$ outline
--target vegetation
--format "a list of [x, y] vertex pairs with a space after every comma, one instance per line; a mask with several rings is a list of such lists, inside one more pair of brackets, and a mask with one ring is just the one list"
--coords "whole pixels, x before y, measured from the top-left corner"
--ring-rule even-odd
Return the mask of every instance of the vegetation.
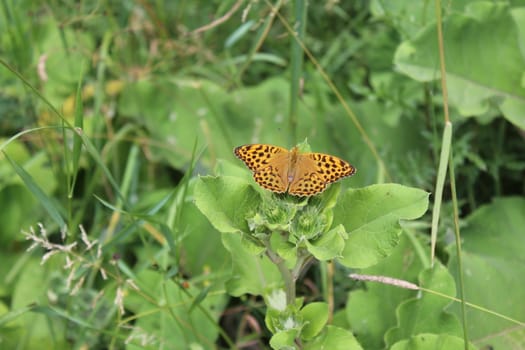
[[[525, 349], [525, 287], [525, 84], [525, 8], [520, 1], [359, 1], [250, 0], [204, 1], [3, 1], [0, 10], [0, 243], [0, 348], [18, 349]], [[357, 174], [330, 185], [326, 191], [307, 198], [263, 190], [233, 153], [235, 147], [254, 142], [335, 155], [356, 166]]]

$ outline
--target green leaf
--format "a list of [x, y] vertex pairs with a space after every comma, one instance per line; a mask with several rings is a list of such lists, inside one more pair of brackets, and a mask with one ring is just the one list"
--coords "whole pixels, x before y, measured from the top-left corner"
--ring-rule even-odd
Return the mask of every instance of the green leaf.
[[[46, 201], [51, 207], [56, 206], [55, 210], [61, 213], [63, 209], [59, 204], [50, 197], [57, 187], [57, 182], [50, 164], [50, 160], [46, 152], [38, 152], [30, 156], [28, 146], [19, 139], [12, 138], [0, 144], [0, 149], [5, 151], [9, 155], [11, 162], [0, 160], [0, 202], [2, 206], [0, 213], [0, 243], [10, 244], [23, 238], [20, 234], [20, 230], [34, 224], [42, 215], [42, 203], [36, 195], [24, 182], [28, 181], [34, 184], [35, 190], [44, 197], [49, 197]], [[20, 164], [19, 168], [23, 168], [26, 179], [18, 175], [11, 163]]]
[[328, 308], [328, 304], [324, 302], [315, 302], [308, 304], [300, 310], [300, 313], [303, 317], [304, 326], [301, 333], [301, 338], [307, 340], [311, 339], [317, 335], [323, 328], [328, 320], [329, 311]]
[[[520, 50], [517, 23], [523, 16], [520, 11], [511, 13], [509, 4], [502, 2], [475, 1], [469, 4], [463, 13], [455, 12], [445, 18], [443, 26], [445, 41], [445, 54], [449, 102], [457, 108], [462, 115], [467, 116], [483, 114], [488, 111], [491, 104], [499, 106], [505, 117], [520, 128], [525, 129], [525, 88], [521, 81], [525, 65], [524, 55]], [[419, 81], [431, 81], [439, 78], [439, 57], [435, 24], [430, 24], [418, 36], [401, 44], [398, 48], [394, 60], [398, 70]]]
[[231, 268], [231, 260], [229, 252], [223, 246], [220, 233], [216, 231], [202, 213], [197, 209], [195, 205], [186, 204], [179, 224], [182, 232], [188, 233], [182, 237], [180, 244], [184, 249], [185, 255], [192, 258], [187, 259], [184, 264], [184, 270], [191, 276], [197, 276], [203, 273], [203, 269], [208, 268], [211, 275], [212, 283], [220, 285], [222, 289], [224, 284], [219, 281], [228, 279]]
[[224, 46], [229, 49], [230, 48], [236, 44], [242, 37], [246, 35], [246, 33], [250, 31], [250, 30], [254, 24], [254, 20], [250, 20], [246, 22], [245, 22], [226, 39]]
[[338, 204], [334, 209], [334, 225], [343, 224], [349, 237], [346, 241], [340, 262], [346, 266], [357, 268], [362, 268], [370, 266], [387, 257], [398, 243], [401, 230], [399, 223], [401, 219], [410, 220], [415, 219], [423, 215], [428, 207], [428, 193], [422, 190], [394, 184], [380, 184], [358, 189], [350, 189], [343, 193]]
[[[371, 1], [370, 10], [375, 17], [380, 20], [384, 20], [385, 18], [389, 21], [396, 19], [391, 23], [403, 36], [411, 36], [420, 31], [422, 27], [428, 23], [435, 16], [434, 12], [435, 12], [433, 4], [419, 1], [406, 1], [402, 0], [394, 1], [386, 1], [374, 0]], [[449, 4], [449, 6], [455, 6], [456, 2]]]
[[221, 232], [247, 232], [249, 231], [246, 221], [249, 212], [254, 213], [259, 203], [260, 199], [258, 194], [249, 183], [241, 178], [224, 176], [220, 177], [215, 177], [208, 176], [200, 177], [196, 182], [194, 190], [195, 204], [217, 230]]
[[357, 341], [351, 331], [341, 328], [329, 325], [324, 330], [320, 335], [310, 342], [304, 345], [304, 350], [316, 350], [320, 349], [341, 350], [361, 350], [363, 349]]
[[287, 237], [276, 232], [276, 233], [271, 234], [270, 239], [271, 249], [275, 251], [280, 257], [286, 260], [291, 264], [294, 265], [297, 257], [297, 246], [289, 242], [288, 237]]
[[2, 302], [0, 305], [0, 330], [9, 328], [13, 328], [17, 326], [17, 319], [27, 313], [33, 309], [33, 305], [30, 305], [23, 307], [15, 309], [16, 310], [9, 311], [8, 307]]
[[[82, 97], [82, 86], [84, 75], [85, 68], [83, 68], [78, 82], [75, 100], [75, 109], [74, 116], [75, 114], [74, 127], [81, 130], [85, 129], [84, 128], [84, 113]], [[79, 166], [81, 154], [82, 144], [82, 139], [75, 133], [73, 133], [73, 148], [71, 154], [71, 163], [70, 170], [73, 175], [73, 178], [71, 182], [71, 189], [75, 188], [75, 184], [79, 173]], [[68, 148], [64, 144], [64, 154], [68, 155]], [[63, 133], [65, 136], [65, 129], [63, 129]]]
[[[35, 198], [25, 186], [18, 184], [10, 184], [0, 189], [0, 203], [2, 203], [2, 209], [0, 212], [0, 229], [2, 233], [0, 236], [0, 245], [5, 246], [19, 240], [24, 237], [20, 233], [21, 228], [26, 228], [31, 225], [34, 225], [40, 211], [35, 210], [38, 204]], [[11, 199], [16, 198], [16, 201]]]
[[[450, 300], [438, 295], [422, 291], [422, 295], [413, 298], [406, 301], [400, 305], [397, 311], [398, 317], [398, 325], [387, 332], [385, 338], [388, 347], [398, 341], [420, 333], [435, 333], [439, 334], [444, 333], [459, 336], [463, 334], [458, 320], [455, 315], [444, 311], [447, 306], [452, 303]], [[438, 264], [432, 269], [424, 270], [420, 275], [420, 283], [421, 287], [446, 295], [455, 296], [455, 285], [452, 277], [446, 268]]]
[[[346, 308], [346, 315], [348, 323], [352, 325], [352, 329], [357, 335], [359, 342], [367, 349], [379, 349], [385, 347], [383, 338], [388, 329], [396, 325], [396, 310], [401, 302], [415, 295], [416, 291], [400, 288], [395, 286], [372, 282], [366, 282], [366, 288], [354, 290], [349, 293]], [[422, 263], [413, 246], [413, 241], [409, 240], [405, 232], [401, 237], [400, 244], [394, 250], [390, 256], [382, 260], [378, 264], [360, 271], [362, 274], [392, 277], [415, 283], [422, 267]]]
[[222, 234], [223, 244], [231, 254], [233, 264], [232, 271], [232, 277], [226, 284], [227, 291], [232, 295], [239, 296], [244, 294], [263, 295], [265, 291], [279, 287], [282, 283], [281, 276], [276, 266], [265, 256], [254, 256], [241, 241], [241, 236], [238, 234], [227, 234]]
[[[197, 139], [197, 150], [213, 145], [203, 156], [201, 160], [204, 165], [209, 167], [215, 164], [217, 155], [230, 155], [233, 161], [233, 148], [237, 145], [245, 144], [250, 137], [246, 130], [258, 130], [258, 137], [267, 143], [283, 145], [283, 133], [276, 132], [276, 128], [285, 128], [286, 121], [282, 114], [289, 104], [289, 81], [281, 77], [266, 80], [260, 84], [230, 91], [220, 84], [205, 80], [182, 79], [182, 81], [171, 79], [152, 80], [144, 79], [126, 85], [118, 101], [118, 112], [135, 119], [146, 129], [153, 139], [172, 146], [157, 148], [152, 157], [164, 159], [178, 168], [186, 168], [190, 159], [192, 146]], [[307, 136], [318, 133], [318, 129], [313, 129], [314, 113], [307, 106], [313, 100], [311, 95], [307, 94], [303, 97], [304, 104], [298, 104], [298, 115], [306, 116], [304, 122], [300, 124], [300, 134]], [[280, 63], [277, 54], [270, 55], [261, 53], [253, 57]]]
[[205, 286], [204, 288], [199, 291], [199, 293], [194, 299], [189, 309], [188, 308], [188, 313], [191, 314], [195, 307], [202, 303], [208, 296], [211, 288], [211, 286]]
[[296, 348], [295, 343], [295, 339], [299, 330], [294, 329], [290, 329], [290, 330], [279, 332], [273, 335], [270, 341], [270, 345], [272, 349], [285, 350], [295, 350]]
[[333, 229], [323, 234], [317, 239], [309, 241], [305, 241], [308, 250], [317, 260], [324, 261], [332, 259], [340, 256], [342, 251], [345, 246], [345, 239], [347, 236], [342, 225], [338, 225]]
[[[407, 340], [403, 340], [393, 345], [390, 349], [393, 350], [465, 350], [464, 340], [459, 337], [443, 334], [419, 334]], [[469, 349], [476, 349], [475, 345], [469, 344]]]
[[[45, 63], [45, 70], [48, 77], [44, 91], [47, 99], [55, 106], [59, 106], [63, 104], [65, 99], [74, 93], [83, 69], [89, 60], [89, 56], [87, 53], [93, 50], [95, 40], [91, 34], [81, 31], [80, 32], [67, 27], [61, 26], [53, 19], [44, 23], [39, 30], [41, 36], [39, 44], [39, 51], [48, 53]], [[66, 110], [65, 114], [73, 114], [73, 110]]]
[[[51, 337], [50, 334], [64, 334], [66, 324], [61, 320], [57, 318], [50, 318], [42, 314], [35, 314], [30, 312], [21, 315], [14, 321], [19, 327], [12, 331], [7, 333], [8, 337], [3, 336], [2, 347], [9, 348], [37, 349], [41, 348], [58, 349], [68, 349], [66, 340], [60, 337]], [[48, 301], [47, 292], [52, 289], [49, 284], [50, 277], [54, 270], [58, 268], [58, 264], [50, 268], [52, 264], [51, 258], [43, 268], [37, 259], [30, 258], [21, 269], [12, 294], [13, 297], [11, 306], [14, 310], [23, 309], [27, 306], [35, 303], [41, 305], [46, 305]], [[34, 286], [40, 286], [38, 289]]]
[[[525, 280], [525, 256], [523, 252], [525, 245], [524, 229], [525, 225], [525, 198], [497, 198], [490, 204], [481, 207], [469, 216], [466, 220], [466, 224], [461, 233], [462, 242], [463, 276], [467, 301], [476, 305], [521, 321], [525, 320], [525, 309], [516, 305], [522, 305], [525, 298], [525, 290], [522, 286], [521, 281]], [[468, 332], [471, 339], [483, 339], [476, 345], [483, 346], [491, 346], [497, 349], [514, 349], [516, 342], [521, 342], [525, 335], [523, 328], [500, 317], [467, 307]], [[449, 250], [450, 256], [449, 269], [457, 281], [457, 258], [455, 246], [451, 246]], [[452, 309], [458, 316], [460, 311], [459, 305], [455, 304]]]
[[46, 210], [50, 216], [60, 228], [64, 228], [66, 225], [60, 213], [59, 209], [53, 201], [44, 191], [33, 178], [31, 175], [15, 162], [4, 152], [4, 155], [11, 165], [15, 171], [20, 177], [23, 181], [26, 186], [37, 199]]

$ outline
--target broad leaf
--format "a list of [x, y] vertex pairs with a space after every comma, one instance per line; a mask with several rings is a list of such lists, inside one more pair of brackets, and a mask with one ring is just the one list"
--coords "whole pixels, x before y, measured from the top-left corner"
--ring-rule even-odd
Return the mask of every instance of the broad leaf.
[[363, 349], [357, 341], [351, 331], [341, 328], [329, 325], [325, 328], [323, 332], [312, 341], [305, 344], [304, 349], [307, 350], [329, 349], [332, 350], [361, 350]]
[[[366, 288], [349, 292], [346, 310], [346, 316], [360, 343], [367, 349], [377, 349], [384, 348], [384, 342], [383, 337], [387, 330], [396, 325], [396, 310], [401, 302], [416, 295], [415, 291], [375, 282], [366, 282]], [[418, 274], [422, 267], [422, 262], [413, 245], [414, 241], [408, 239], [407, 234], [402, 234], [400, 243], [394, 250], [392, 254], [375, 265], [360, 271], [362, 274], [391, 277], [417, 283]]]
[[[443, 334], [419, 334], [407, 340], [401, 341], [393, 345], [390, 349], [393, 350], [465, 350], [465, 344], [464, 339], [460, 338], [460, 337]], [[470, 343], [468, 349], [472, 350], [477, 349]]]
[[[466, 221], [466, 227], [461, 231], [462, 241], [463, 276], [465, 283], [465, 292], [467, 301], [476, 305], [518, 320], [523, 322], [525, 318], [525, 310], [517, 305], [522, 305], [525, 298], [525, 289], [522, 285], [521, 281], [525, 280], [525, 256], [523, 252], [525, 245], [525, 198], [500, 198], [491, 203], [480, 208], [468, 217]], [[467, 307], [468, 332], [471, 339], [481, 339], [478, 345], [504, 349], [515, 348], [516, 344], [525, 342], [525, 332], [521, 327], [500, 317]], [[452, 274], [457, 278], [457, 258], [455, 246], [449, 249], [451, 257], [449, 267]], [[459, 316], [459, 305], [454, 305], [453, 309]]]
[[226, 283], [227, 291], [232, 295], [239, 296], [244, 294], [261, 295], [266, 291], [279, 287], [283, 282], [277, 268], [265, 255], [255, 256], [241, 241], [241, 236], [238, 234], [222, 234], [223, 243], [227, 250], [231, 253], [233, 266], [231, 279]]
[[344, 247], [344, 239], [346, 238], [346, 234], [342, 225], [340, 225], [321, 235], [318, 239], [310, 241], [305, 242], [308, 250], [317, 260], [324, 261], [339, 257]]
[[307, 304], [304, 308], [300, 310], [300, 313], [303, 317], [304, 326], [302, 330], [301, 337], [306, 340], [311, 339], [319, 333], [323, 328], [325, 326], [328, 319], [328, 304], [321, 302], [312, 302], [314, 303]]
[[399, 223], [401, 219], [409, 220], [419, 218], [428, 208], [428, 192], [395, 184], [380, 184], [358, 189], [349, 189], [340, 196], [338, 205], [334, 209], [334, 226], [342, 223], [349, 235], [342, 254], [341, 263], [349, 267], [362, 268], [370, 266], [390, 255], [392, 251], [398, 243], [401, 230]]
[[[525, 60], [518, 41], [524, 35], [519, 33], [517, 25], [523, 17], [522, 11], [512, 12], [508, 3], [500, 2], [477, 1], [469, 4], [463, 13], [456, 12], [445, 18], [443, 25], [444, 47], [447, 75], [448, 95], [451, 103], [465, 116], [479, 115], [487, 112], [491, 104], [498, 106], [506, 118], [520, 128], [525, 129], [525, 88], [521, 78], [525, 68]], [[419, 81], [431, 81], [440, 78], [436, 24], [429, 24], [424, 31], [412, 39], [401, 44], [398, 48], [394, 60], [398, 70]]]
[[[420, 333], [431, 333], [440, 334], [445, 333], [451, 335], [461, 336], [462, 332], [458, 319], [452, 314], [444, 311], [445, 307], [452, 303], [449, 299], [427, 292], [422, 292], [422, 295], [412, 298], [401, 304], [397, 311], [398, 319], [398, 325], [388, 331], [385, 337], [387, 345], [391, 345], [398, 341]], [[454, 281], [452, 277], [442, 265], [437, 265], [432, 269], [423, 270], [420, 276], [420, 284], [423, 288], [454, 297], [456, 291]]]
[[195, 185], [194, 193], [196, 205], [218, 231], [223, 232], [237, 232], [241, 231], [248, 232], [248, 227], [246, 222], [247, 214], [254, 211], [259, 202], [259, 196], [249, 184], [241, 178], [224, 176], [220, 177], [210, 177], [209, 176], [199, 178]]

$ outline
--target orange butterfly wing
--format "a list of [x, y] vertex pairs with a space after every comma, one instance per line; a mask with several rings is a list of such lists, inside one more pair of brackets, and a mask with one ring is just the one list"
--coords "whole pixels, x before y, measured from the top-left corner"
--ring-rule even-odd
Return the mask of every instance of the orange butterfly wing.
[[254, 180], [263, 188], [279, 193], [287, 192], [288, 184], [287, 174], [289, 165], [290, 152], [286, 149], [276, 146], [264, 144], [252, 144], [237, 147], [234, 151], [235, 155], [244, 162], [253, 173]]
[[306, 153], [304, 154], [299, 154], [296, 163], [294, 177], [290, 184], [288, 191], [291, 195], [306, 196], [311, 196], [323, 192], [326, 188], [328, 184], [335, 182], [342, 178], [353, 175], [357, 169], [347, 162], [337, 157], [320, 153]]

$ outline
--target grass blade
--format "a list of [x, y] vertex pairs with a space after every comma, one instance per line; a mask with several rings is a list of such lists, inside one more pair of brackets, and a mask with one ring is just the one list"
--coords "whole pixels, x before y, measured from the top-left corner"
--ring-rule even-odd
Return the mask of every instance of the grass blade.
[[40, 187], [34, 180], [33, 177], [14, 161], [4, 152], [3, 153], [6, 158], [10, 163], [15, 171], [17, 173], [29, 190], [38, 200], [49, 214], [53, 220], [61, 229], [67, 226], [61, 215], [59, 211], [51, 199]]

